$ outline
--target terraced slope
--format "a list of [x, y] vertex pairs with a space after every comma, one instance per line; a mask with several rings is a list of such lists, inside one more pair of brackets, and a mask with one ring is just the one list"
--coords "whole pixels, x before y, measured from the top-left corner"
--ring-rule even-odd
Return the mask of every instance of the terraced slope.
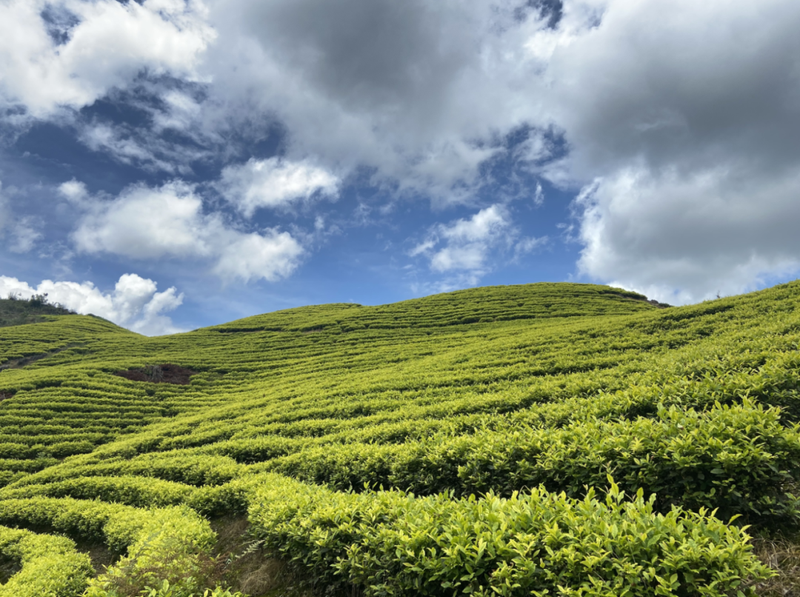
[[[473, 289], [377, 307], [343, 304], [291, 309], [170, 337], [144, 338], [92, 317], [61, 316], [45, 323], [0, 328], [0, 384], [0, 550], [14, 573], [0, 594], [18, 595], [36, 570], [52, 570], [53, 593], [32, 587], [29, 594], [187, 596], [207, 588], [226, 595], [225, 583], [255, 595], [304, 579], [303, 590], [370, 595], [726, 595], [767, 590], [769, 571], [754, 555], [744, 524], [759, 535], [796, 526], [799, 504], [792, 494], [800, 474], [799, 401], [800, 284], [792, 283], [758, 293], [666, 310], [633, 293], [594, 285], [548, 284]], [[249, 519], [249, 546], [241, 557], [215, 560], [215, 528], [224, 539], [240, 517]], [[273, 566], [258, 585], [236, 562]], [[98, 576], [89, 570], [81, 551], [112, 564]], [[56, 542], [64, 564], [42, 565]]]

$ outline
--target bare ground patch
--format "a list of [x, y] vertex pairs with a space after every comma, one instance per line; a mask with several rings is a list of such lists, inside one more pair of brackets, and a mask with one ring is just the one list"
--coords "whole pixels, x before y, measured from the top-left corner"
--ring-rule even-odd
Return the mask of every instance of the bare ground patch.
[[217, 536], [216, 557], [224, 562], [224, 579], [231, 588], [253, 597], [313, 597], [313, 595], [287, 562], [273, 557], [263, 551], [261, 541], [256, 540], [248, 533], [249, 525], [247, 517], [225, 517], [211, 522]]
[[195, 375], [199, 372], [174, 364], [163, 364], [161, 365], [151, 365], [147, 366], [142, 369], [132, 369], [114, 372], [114, 374], [125, 378], [132, 381], [155, 383], [166, 383], [178, 385], [189, 385], [191, 376]]
[[754, 551], [761, 561], [772, 568], [777, 573], [775, 577], [752, 586], [760, 597], [800, 597], [800, 546], [795, 537], [777, 537], [773, 538], [761, 537], [753, 538]]

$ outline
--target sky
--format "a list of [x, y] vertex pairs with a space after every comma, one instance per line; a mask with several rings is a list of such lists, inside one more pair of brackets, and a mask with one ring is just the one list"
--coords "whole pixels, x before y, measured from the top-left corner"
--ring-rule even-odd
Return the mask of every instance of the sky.
[[799, 277], [800, 247], [800, 2], [790, 0], [323, 0], [0, 0], [0, 296], [41, 294], [81, 313], [93, 313], [147, 336], [174, 333], [285, 308], [335, 302], [382, 304], [468, 287], [553, 281], [603, 283], [630, 289], [674, 305], [747, 292]]

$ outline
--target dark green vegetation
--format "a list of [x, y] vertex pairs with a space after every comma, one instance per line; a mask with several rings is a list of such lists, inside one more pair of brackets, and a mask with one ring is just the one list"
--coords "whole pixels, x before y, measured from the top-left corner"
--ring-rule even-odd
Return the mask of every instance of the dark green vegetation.
[[7, 299], [0, 299], [0, 327], [20, 325], [48, 321], [49, 316], [74, 314], [73, 312], [63, 307], [48, 302], [47, 295], [35, 295], [28, 299], [21, 299], [14, 296]]
[[[46, 322], [0, 329], [0, 362], [25, 364], [0, 371], [0, 557], [8, 580], [0, 595], [169, 596], [251, 594], [310, 591], [318, 594], [379, 596], [444, 595], [718, 596], [784, 594], [785, 585], [754, 554], [750, 535], [773, 538], [798, 526], [800, 505], [793, 495], [800, 473], [800, 282], [756, 293], [679, 308], [661, 309], [633, 293], [592, 285], [548, 284], [474, 289], [379, 307], [338, 304], [287, 310], [170, 337], [146, 338], [92, 317], [61, 316]], [[186, 384], [169, 383], [162, 371], [191, 370]], [[280, 582], [251, 583], [259, 564]], [[46, 570], [48, 589], [33, 585]], [[247, 534], [230, 536], [247, 518]], [[99, 576], [91, 572], [84, 552], [91, 555]], [[148, 382], [119, 376], [132, 370]]]

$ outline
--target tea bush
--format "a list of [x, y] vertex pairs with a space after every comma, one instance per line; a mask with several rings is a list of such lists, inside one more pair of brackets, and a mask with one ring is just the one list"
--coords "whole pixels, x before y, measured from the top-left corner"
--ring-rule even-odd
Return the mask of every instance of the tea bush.
[[[183, 334], [148, 339], [91, 316], [53, 316], [40, 323], [0, 328], [0, 524], [58, 533], [115, 549], [123, 558], [90, 583], [94, 596], [226, 594], [212, 570], [210, 519], [249, 514], [252, 527], [274, 552], [288, 557], [320, 586], [375, 595], [436, 594], [693, 595], [733, 595], [767, 573], [752, 557], [742, 524], [756, 531], [796, 528], [800, 402], [800, 283], [681, 308], [659, 309], [635, 293], [594, 285], [544, 284], [472, 289], [376, 307], [342, 304], [289, 309]], [[118, 372], [154, 369], [170, 363], [196, 372], [185, 386], [125, 379]], [[620, 487], [609, 492], [609, 473]]]

